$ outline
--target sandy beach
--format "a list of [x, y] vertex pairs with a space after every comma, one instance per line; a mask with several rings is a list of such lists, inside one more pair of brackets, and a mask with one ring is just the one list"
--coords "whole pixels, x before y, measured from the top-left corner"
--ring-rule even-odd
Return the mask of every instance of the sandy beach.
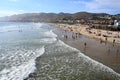
[[[82, 29], [81, 28], [74, 27], [76, 28], [72, 29], [74, 31], [69, 31], [71, 30], [67, 27], [64, 26], [66, 25], [61, 24], [57, 25], [59, 24], [55, 25], [57, 24], [53, 25], [58, 27], [57, 28], [54, 32], [58, 35], [59, 38], [67, 44], [73, 47], [78, 49], [83, 53], [93, 59], [99, 62], [100, 62], [105, 65], [111, 68], [117, 72], [120, 73], [120, 56], [119, 52], [120, 54], [119, 48], [120, 50], [120, 46], [119, 46], [120, 44], [116, 42], [115, 45], [111, 44], [113, 39], [115, 39], [112, 37], [108, 38], [107, 43], [104, 38], [105, 37], [99, 36], [97, 36], [94, 34], [89, 35], [87, 32], [84, 32], [87, 27], [83, 27], [82, 30], [79, 29]], [[106, 32], [107, 31], [101, 30], [101, 32], [102, 34]], [[101, 38], [103, 40], [102, 44], [101, 41], [97, 39]], [[114, 34], [118, 32], [112, 32]], [[117, 40], [119, 40], [119, 38], [115, 38]], [[93, 31], [96, 31], [94, 28]], [[73, 25], [71, 26], [75, 26], [77, 25]], [[81, 33], [79, 34], [75, 34], [78, 33]], [[83, 36], [84, 34], [86, 36]], [[86, 47], [85, 45], [86, 42]], [[79, 30], [81, 31], [79, 32], [79, 31]], [[82, 33], [83, 35], [81, 35]]]
[[120, 46], [120, 32], [118, 31], [119, 32], [115, 31], [108, 31], [99, 29], [95, 29], [91, 28], [87, 25], [76, 24], [72, 25], [66, 24], [52, 24], [52, 25], [60, 28], [66, 31], [73, 32], [74, 33], [81, 34], [88, 37], [100, 40], [102, 44], [102, 42], [108, 42], [114, 44], [112, 45], [116, 45]]
[[[45, 32], [45, 36], [47, 36], [48, 37], [43, 39], [48, 39], [41, 44], [45, 44], [44, 47], [43, 49], [44, 53], [40, 56], [36, 58], [35, 63], [35, 71], [28, 76], [25, 80], [119, 80], [120, 78], [120, 74], [119, 76], [120, 70], [120, 64], [119, 66], [120, 61], [120, 57], [119, 52], [116, 52], [120, 47], [115, 45], [114, 46], [109, 43], [101, 43], [98, 40], [86, 37], [80, 34], [78, 34], [68, 31], [66, 31], [61, 28], [56, 27], [47, 25], [44, 25], [43, 28], [42, 36], [44, 32]], [[44, 31], [44, 29], [48, 31], [46, 32]], [[42, 31], [42, 30], [38, 30], [39, 32]], [[52, 41], [52, 42], [49, 41], [53, 40]], [[43, 36], [41, 37], [43, 38]], [[44, 43], [48, 43], [46, 44]], [[39, 40], [40, 42], [40, 39]]]

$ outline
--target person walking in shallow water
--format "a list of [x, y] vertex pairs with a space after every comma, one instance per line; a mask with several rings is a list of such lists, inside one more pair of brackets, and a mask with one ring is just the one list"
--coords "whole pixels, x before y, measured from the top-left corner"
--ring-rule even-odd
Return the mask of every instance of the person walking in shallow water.
[[67, 39], [69, 37], [66, 35], [64, 35], [64, 38]]
[[87, 43], [85, 41], [84, 46], [86, 48]]

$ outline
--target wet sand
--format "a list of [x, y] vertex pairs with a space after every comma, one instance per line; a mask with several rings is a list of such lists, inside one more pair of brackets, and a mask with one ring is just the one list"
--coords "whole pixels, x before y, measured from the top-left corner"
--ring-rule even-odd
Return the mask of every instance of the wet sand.
[[[79, 34], [78, 35], [77, 33], [77, 37], [76, 35], [75, 33], [67, 31], [62, 30], [64, 29], [57, 28], [53, 31], [58, 35], [58, 38], [67, 44], [73, 47], [78, 49], [79, 50], [84, 54], [97, 61], [111, 68], [115, 71], [119, 73], [120, 73], [120, 46], [113, 45], [109, 43], [100, 43], [100, 41], [95, 39], [89, 38]], [[78, 38], [76, 38], [74, 39], [72, 36], [73, 35]], [[86, 43], [86, 48], [84, 44]], [[65, 37], [66, 35], [67, 37], [67, 38]]]
[[[96, 64], [96, 62], [92, 61], [94, 63], [91, 63], [91, 59], [85, 58], [85, 55], [84, 57], [81, 55], [80, 57], [78, 54], [79, 51], [66, 47], [66, 45], [60, 45], [63, 43], [59, 43], [59, 45], [57, 41], [57, 44], [55, 43], [51, 45], [46, 46], [44, 55], [41, 56], [36, 59], [36, 68], [35, 72], [30, 74], [28, 78], [24, 79], [27, 80], [88, 80], [86, 79], [93, 80], [98, 80], [96, 79], [103, 80], [116, 80], [120, 79], [119, 76], [118, 77], [115, 72], [114, 74], [113, 71], [105, 66], [101, 66], [101, 64]], [[117, 72], [120, 73], [120, 64], [119, 66], [120, 60], [120, 54], [116, 53], [115, 54], [115, 50], [118, 48], [119, 49], [120, 47], [114, 46], [108, 43], [105, 45], [103, 42], [102, 44], [97, 40], [88, 38], [82, 35], [77, 35], [77, 38], [75, 39], [74, 40], [71, 36], [74, 34], [71, 32], [65, 31], [62, 29], [54, 27], [54, 29], [53, 31], [58, 35], [57, 39], [58, 38], [63, 41], [67, 44], [79, 50], [84, 54], [99, 62], [103, 63], [103, 64], [108, 66]], [[86, 41], [86, 49], [84, 45], [84, 44]], [[108, 53], [107, 49], [110, 48], [110, 50]], [[66, 36], [67, 34], [67, 38], [65, 38]]]
[[66, 31], [68, 31], [81, 34], [90, 38], [95, 38], [93, 39], [101, 40], [101, 42], [108, 42], [114, 45], [116, 45], [120, 46], [120, 32], [118, 31], [119, 32], [115, 31], [110, 31], [98, 29], [94, 29], [89, 27], [88, 25], [75, 24], [69, 25], [71, 24], [61, 24], [57, 23], [59, 24], [55, 23], [57, 24], [49, 24], [54, 26], [57, 27], [58, 27]]

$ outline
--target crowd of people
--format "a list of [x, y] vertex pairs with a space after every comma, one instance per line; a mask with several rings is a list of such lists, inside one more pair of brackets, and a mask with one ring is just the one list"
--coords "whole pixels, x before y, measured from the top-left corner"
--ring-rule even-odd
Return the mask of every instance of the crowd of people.
[[[120, 40], [120, 33], [118, 32], [107, 31], [103, 31], [98, 29], [97, 31], [97, 29], [93, 29], [88, 27], [84, 28], [79, 26], [78, 27], [74, 26], [70, 27], [72, 26], [64, 26], [63, 28], [63, 26], [61, 27], [65, 30], [64, 35], [64, 39], [69, 39], [70, 38], [74, 40], [79, 39], [79, 37], [82, 33], [84, 36], [83, 32], [83, 30], [85, 34], [90, 35], [91, 38], [91, 35], [93, 39], [94, 38], [99, 39], [101, 45], [102, 44], [104, 43], [105, 45], [109, 42], [111, 42], [109, 40], [111, 40], [112, 45], [113, 43], [113, 46], [119, 43], [116, 41]], [[86, 43], [88, 42], [83, 42], [85, 43], [81, 43], [83, 44], [83, 48], [86, 49], [86, 48], [89, 44]], [[71, 32], [72, 34], [71, 35], [67, 35], [67, 32]], [[115, 51], [118, 52], [119, 52], [119, 50]], [[109, 48], [108, 51], [110, 51]]]
[[[98, 39], [100, 42], [100, 44], [107, 44], [109, 42], [113, 44], [113, 46], [118, 45], [120, 45], [120, 33], [118, 32], [103, 30], [91, 28], [89, 26], [85, 25], [76, 24], [72, 25], [66, 24], [59, 24], [59, 26], [57, 25], [59, 27], [64, 30], [64, 39], [68, 39], [67, 40], [70, 38], [74, 40], [79, 39], [79, 38], [81, 34], [86, 36], [92, 38]], [[86, 49], [87, 45], [88, 46], [90, 45], [86, 43], [88, 42], [83, 42], [85, 43], [82, 43], [85, 49]], [[69, 35], [66, 33], [69, 32], [73, 34]], [[119, 52], [119, 50], [116, 51]]]

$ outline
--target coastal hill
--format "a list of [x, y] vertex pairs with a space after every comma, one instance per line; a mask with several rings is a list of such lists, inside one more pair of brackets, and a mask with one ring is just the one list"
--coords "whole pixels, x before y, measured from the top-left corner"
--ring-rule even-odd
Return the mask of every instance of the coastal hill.
[[0, 21], [8, 21], [19, 22], [17, 21], [22, 22], [57, 22], [61, 20], [77, 20], [84, 19], [89, 20], [87, 19], [95, 20], [100, 19], [98, 20], [103, 19], [115, 19], [120, 20], [120, 14], [112, 15], [104, 13], [93, 13], [83, 12], [80, 12], [72, 14], [68, 13], [57, 13], [59, 14], [55, 13], [27, 13], [15, 15], [3, 17], [0, 18]]

